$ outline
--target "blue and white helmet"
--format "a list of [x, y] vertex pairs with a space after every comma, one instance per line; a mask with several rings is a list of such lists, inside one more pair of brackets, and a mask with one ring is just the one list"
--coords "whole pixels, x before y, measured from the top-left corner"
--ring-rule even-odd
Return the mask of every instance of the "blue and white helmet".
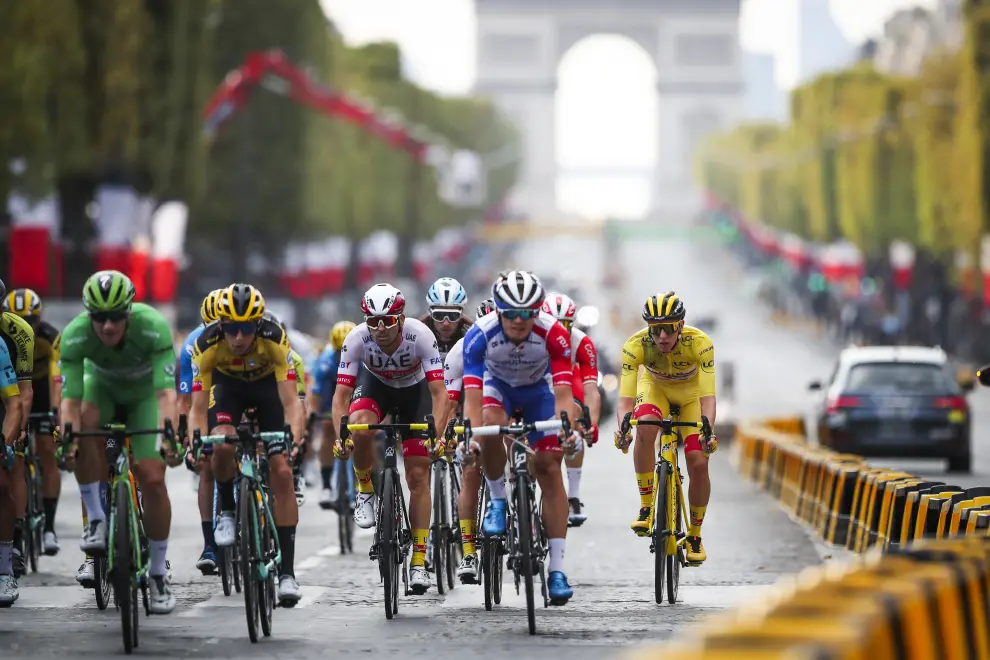
[[426, 298], [429, 308], [450, 308], [463, 309], [467, 299], [466, 291], [462, 285], [455, 279], [448, 277], [441, 277], [432, 284], [429, 289]]

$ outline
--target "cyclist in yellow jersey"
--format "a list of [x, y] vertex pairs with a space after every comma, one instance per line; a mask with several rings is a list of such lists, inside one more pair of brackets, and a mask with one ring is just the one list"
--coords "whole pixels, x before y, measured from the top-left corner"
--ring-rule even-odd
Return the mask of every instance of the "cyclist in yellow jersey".
[[[684, 324], [685, 307], [673, 291], [652, 296], [645, 301], [642, 315], [648, 326], [631, 336], [623, 345], [623, 364], [617, 415], [620, 425], [625, 414], [632, 412], [635, 418], [655, 421], [670, 415], [670, 404], [680, 405], [680, 421], [701, 423], [703, 415], [714, 425], [716, 411], [715, 352], [710, 338], [699, 329]], [[709, 441], [696, 432], [685, 435], [684, 450], [689, 480], [688, 496], [690, 507], [686, 560], [693, 563], [704, 562], [706, 556], [701, 539], [701, 528], [710, 496], [709, 457], [718, 447], [714, 434]], [[640, 513], [630, 527], [639, 535], [648, 535], [652, 524], [653, 507], [656, 426], [637, 426], [633, 457], [641, 501]], [[632, 438], [615, 431], [615, 445], [624, 452], [628, 451]]]

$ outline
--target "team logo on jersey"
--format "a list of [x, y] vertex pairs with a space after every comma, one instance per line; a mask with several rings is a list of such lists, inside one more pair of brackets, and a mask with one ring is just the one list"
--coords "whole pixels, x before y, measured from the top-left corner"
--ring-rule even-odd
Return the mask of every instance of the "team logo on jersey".
[[192, 365], [192, 372], [193, 378], [197, 378], [200, 374], [200, 370], [198, 365], [194, 362]]
[[179, 391], [183, 393], [188, 393], [189, 389], [189, 386], [187, 382], [181, 382], [179, 387]]
[[174, 376], [175, 374], [175, 365], [171, 363], [164, 365], [164, 370], [167, 376]]

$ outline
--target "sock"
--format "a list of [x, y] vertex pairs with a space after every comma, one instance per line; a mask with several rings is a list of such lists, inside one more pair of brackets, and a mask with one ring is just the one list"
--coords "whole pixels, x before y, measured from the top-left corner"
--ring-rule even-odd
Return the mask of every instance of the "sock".
[[689, 524], [687, 534], [689, 536], [700, 536], [701, 529], [707, 508], [707, 506], [689, 506]]
[[13, 545], [12, 541], [0, 541], [0, 575], [12, 576], [13, 572], [12, 561]]
[[294, 554], [295, 546], [296, 526], [278, 526], [276, 530], [281, 553], [281, 567], [279, 577], [286, 576], [295, 577], [294, 572]]
[[475, 526], [475, 520], [470, 519], [468, 520], [460, 520], [459, 525], [461, 533], [463, 553], [466, 556], [476, 553], [475, 538], [474, 534]]
[[491, 499], [498, 499], [503, 500], [507, 499], [505, 481], [504, 477], [500, 477], [494, 480], [489, 479], [485, 477], [489, 490]]
[[99, 492], [99, 498], [104, 515], [104, 520], [108, 515], [108, 507], [109, 505], [107, 497], [109, 487], [107, 482], [100, 482], [98, 490]]
[[236, 511], [233, 480], [225, 482], [216, 482], [220, 503], [221, 512], [230, 513]]
[[105, 521], [106, 517], [104, 511], [100, 498], [100, 488], [98, 482], [86, 484], [79, 484], [80, 495], [85, 507], [86, 519], [90, 522]]
[[580, 487], [582, 471], [582, 468], [577, 468], [567, 467], [568, 484], [567, 493], [569, 499], [580, 498]]
[[565, 538], [553, 538], [548, 540], [550, 558], [549, 563], [549, 572], [554, 572], [556, 571], [563, 572], [564, 555], [566, 540]]
[[54, 522], [57, 508], [58, 500], [57, 498], [43, 498], [43, 506], [45, 515], [44, 532], [54, 532]]
[[215, 549], [216, 547], [214, 537], [213, 520], [201, 522], [205, 548]]
[[374, 494], [374, 488], [371, 477], [372, 470], [370, 469], [362, 470], [355, 467], [354, 472], [358, 480], [357, 489], [359, 493], [366, 494]]
[[641, 508], [652, 508], [653, 504], [654, 486], [655, 473], [651, 472], [649, 473], [637, 473], [636, 475], [641, 502]]
[[149, 573], [152, 577], [163, 577], [167, 574], [166, 559], [166, 554], [168, 542], [167, 539], [158, 541], [148, 539], [150, 556]]
[[321, 467], [321, 475], [323, 488], [328, 490], [332, 490], [332, 480], [334, 469], [331, 465], [331, 467]]
[[429, 534], [429, 530], [425, 529], [412, 529], [413, 553], [410, 562], [410, 566], [424, 566], [427, 543]]
[[12, 539], [14, 548], [21, 550], [23, 546], [23, 538], [24, 518], [18, 518], [15, 520], [13, 537]]

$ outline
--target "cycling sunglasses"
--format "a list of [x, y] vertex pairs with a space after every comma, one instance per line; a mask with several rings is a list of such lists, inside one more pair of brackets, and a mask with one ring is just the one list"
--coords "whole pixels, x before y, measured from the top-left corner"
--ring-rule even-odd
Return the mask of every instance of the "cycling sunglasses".
[[461, 317], [461, 313], [460, 310], [431, 310], [431, 317], [435, 322], [440, 323], [446, 322], [455, 323], [459, 321]]
[[397, 325], [399, 322], [401, 315], [386, 315], [382, 316], [374, 316], [366, 317], [366, 323], [369, 328], [374, 328], [384, 327], [384, 329], [389, 329]]
[[250, 336], [255, 334], [257, 330], [257, 323], [252, 321], [239, 322], [227, 321], [221, 321], [221, 328], [226, 335], [235, 336], [240, 333], [246, 336]]
[[653, 336], [659, 336], [662, 332], [669, 336], [675, 334], [678, 330], [680, 325], [678, 321], [674, 323], [661, 323], [649, 325], [649, 334]]
[[99, 324], [103, 324], [107, 322], [116, 323], [127, 319], [129, 315], [129, 311], [111, 311], [107, 312], [91, 312], [88, 317], [93, 321]]
[[508, 320], [514, 320], [518, 319], [527, 320], [534, 318], [539, 314], [539, 310], [530, 310], [525, 309], [521, 310], [502, 310], [498, 312], [502, 317]]

